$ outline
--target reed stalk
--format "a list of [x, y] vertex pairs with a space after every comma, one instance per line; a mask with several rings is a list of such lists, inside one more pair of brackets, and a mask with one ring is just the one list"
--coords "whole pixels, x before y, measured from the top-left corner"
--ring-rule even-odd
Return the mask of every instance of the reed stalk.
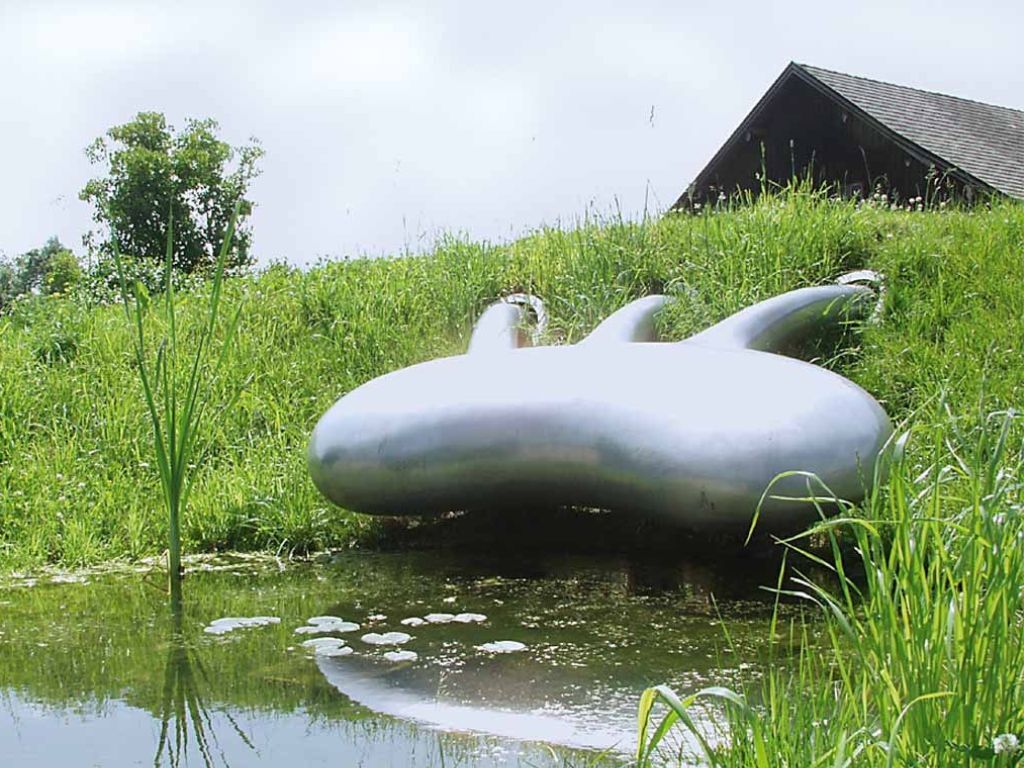
[[225, 267], [239, 212], [236, 205], [217, 259], [210, 285], [205, 317], [189, 353], [179, 337], [173, 274], [173, 220], [169, 221], [165, 259], [162, 329], [157, 335], [155, 358], [149, 358], [145, 321], [152, 305], [148, 293], [140, 281], [129, 281], [124, 261], [115, 243], [114, 256], [125, 315], [132, 327], [132, 349], [153, 434], [153, 447], [168, 523], [168, 579], [172, 607], [180, 606], [182, 598], [182, 576], [181, 518], [187, 504], [199, 455], [200, 429], [207, 417], [214, 385], [229, 353], [240, 315], [240, 304], [228, 323], [217, 350], [214, 344], [219, 322]]

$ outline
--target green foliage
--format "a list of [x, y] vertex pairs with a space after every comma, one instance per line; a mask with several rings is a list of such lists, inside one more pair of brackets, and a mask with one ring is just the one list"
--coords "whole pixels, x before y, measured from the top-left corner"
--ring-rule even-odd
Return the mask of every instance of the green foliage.
[[[998, 736], [1024, 733], [1024, 636], [1020, 606], [1024, 569], [1024, 489], [1019, 429], [1012, 414], [998, 413], [967, 419], [938, 413], [910, 433], [929, 462], [921, 473], [898, 454], [887, 486], [874, 494], [861, 510], [853, 509], [781, 544], [789, 555], [779, 579], [779, 594], [811, 605], [810, 622], [794, 622], [787, 630], [776, 617], [767, 641], [765, 678], [719, 696], [722, 728], [713, 735], [701, 732], [692, 716], [702, 694], [681, 701], [664, 688], [651, 689], [642, 700], [640, 765], [652, 764], [660, 739], [673, 728], [684, 727], [696, 736], [703, 759], [711, 766], [968, 766], [981, 759], [990, 765], [1016, 765], [1022, 754], [1000, 746]], [[824, 564], [833, 578], [811, 578], [807, 570]], [[816, 538], [824, 541], [826, 554], [816, 553], [811, 545]], [[668, 705], [664, 716], [653, 716], [659, 701]], [[827, 499], [827, 488], [813, 490]]]
[[82, 269], [77, 259], [71, 251], [63, 248], [53, 254], [43, 278], [43, 287], [45, 292], [49, 294], [65, 294], [72, 290], [80, 283], [83, 273]]
[[248, 265], [251, 231], [243, 225], [253, 206], [245, 197], [250, 183], [259, 173], [257, 165], [264, 153], [256, 140], [235, 148], [217, 138], [218, 125], [213, 119], [187, 121], [183, 130], [177, 132], [160, 113], [144, 112], [128, 123], [112, 128], [87, 148], [86, 153], [91, 162], [105, 167], [105, 175], [87, 182], [79, 197], [95, 206], [93, 217], [102, 232], [89, 234], [86, 242], [103, 257], [112, 258], [115, 246], [123, 255], [160, 262], [172, 217], [175, 224], [173, 268], [186, 273], [214, 270], [233, 211], [239, 209], [239, 224], [226, 258], [229, 271]]
[[180, 604], [182, 575], [180, 522], [192, 485], [194, 462], [201, 460], [200, 428], [205, 426], [214, 386], [231, 348], [241, 309], [239, 304], [225, 331], [217, 352], [212, 347], [217, 330], [226, 258], [230, 248], [238, 210], [236, 206], [223, 241], [211, 283], [208, 311], [190, 354], [180, 350], [174, 286], [170, 276], [173, 270], [173, 219], [168, 225], [165, 264], [165, 284], [160, 321], [164, 332], [159, 336], [154, 362], [147, 358], [146, 320], [151, 304], [148, 290], [138, 281], [130, 285], [115, 242], [114, 251], [125, 314], [134, 331], [132, 349], [153, 433], [153, 447], [165, 507], [168, 513], [168, 559], [172, 604]]
[[9, 263], [0, 262], [0, 311], [10, 307], [11, 303], [17, 298], [33, 294], [64, 294], [74, 289], [82, 279], [82, 270], [77, 259], [72, 252], [64, 247], [56, 237], [51, 237], [42, 247], [28, 251]]
[[19, 295], [16, 288], [17, 282], [17, 275], [15, 266], [11, 264], [0, 261], [0, 310], [7, 306], [15, 297]]
[[[224, 282], [222, 302], [246, 305], [213, 398], [220, 403], [239, 391], [236, 407], [208, 431], [206, 456], [195, 472], [189, 515], [182, 522], [183, 546], [194, 551], [267, 548], [302, 551], [347, 544], [376, 530], [377, 522], [328, 506], [307, 478], [304, 449], [315, 422], [339, 396], [377, 375], [423, 360], [464, 351], [474, 319], [496, 296], [522, 290], [538, 293], [548, 304], [550, 341], [574, 341], [630, 299], [661, 289], [681, 298], [660, 320], [665, 338], [681, 338], [760, 298], [791, 288], [828, 281], [855, 267], [878, 268], [888, 276], [887, 310], [880, 324], [865, 327], [839, 357], [824, 359], [880, 398], [894, 417], [902, 420], [941, 396], [961, 419], [977, 424], [983, 392], [994, 409], [1010, 407], [1024, 400], [1024, 365], [1013, 351], [1024, 334], [1024, 275], [1017, 266], [1024, 248], [1024, 207], [1008, 203], [973, 210], [889, 211], [799, 192], [764, 198], [751, 206], [640, 222], [583, 220], [571, 231], [543, 230], [503, 247], [444, 238], [429, 256], [335, 262], [304, 271], [281, 265]], [[0, 327], [0, 569], [48, 561], [69, 564], [113, 557], [139, 557], [162, 549], [162, 516], [151, 500], [161, 493], [150, 466], [152, 440], [144, 410], [140, 408], [131, 337], [117, 308], [84, 306], [78, 298], [36, 297], [36, 302], [17, 302]], [[212, 285], [197, 278], [175, 296], [179, 336], [195, 339], [201, 332]], [[76, 340], [73, 355], [46, 354], [47, 339], [56, 333]], [[942, 419], [929, 409], [917, 420], [919, 431]], [[912, 452], [908, 460], [922, 472], [928, 458]]]
[[[746, 205], [640, 223], [585, 220], [569, 231], [545, 230], [503, 247], [443, 239], [428, 257], [335, 262], [304, 272], [281, 265], [224, 283], [222, 302], [247, 304], [210, 401], [239, 400], [209, 431], [204, 461], [196, 463], [182, 542], [191, 549], [307, 550], [349, 544], [375, 530], [376, 522], [327, 506], [307, 479], [303, 449], [316, 420], [338, 396], [385, 371], [464, 349], [474, 317], [497, 296], [523, 290], [542, 295], [550, 308], [550, 342], [575, 342], [605, 316], [635, 297], [660, 290], [680, 298], [660, 319], [665, 338], [681, 338], [759, 299], [866, 266], [886, 274], [887, 298], [881, 323], [861, 328], [841, 354], [823, 360], [875, 394], [897, 420], [909, 420], [911, 437], [885, 485], [864, 505], [780, 545], [789, 553], [777, 587], [808, 606], [809, 621], [777, 619], [765, 639], [767, 671], [744, 686], [715, 687], [690, 696], [659, 689], [644, 698], [641, 760], [673, 762], [702, 756], [709, 765], [806, 766], [1014, 765], [1020, 754], [997, 753], [997, 736], [1024, 732], [1024, 633], [1020, 611], [1024, 569], [1021, 431], [1007, 412], [1024, 398], [1024, 366], [1018, 348], [1024, 333], [1024, 206], [1004, 201], [971, 210], [906, 211], [834, 200], [810, 190], [793, 190]], [[67, 565], [155, 553], [162, 545], [161, 517], [151, 501], [160, 489], [149, 464], [152, 440], [150, 416], [139, 406], [132, 332], [117, 309], [43, 295], [12, 304], [0, 327], [0, 570], [52, 561]], [[197, 339], [207, 326], [212, 283], [196, 279], [174, 299], [178, 337]], [[722, 730], [688, 742], [696, 754], [665, 755], [666, 735], [686, 725], [688, 712], [713, 707]], [[151, 301], [147, 316], [158, 336], [167, 321]], [[214, 345], [227, 339], [223, 325], [211, 332]], [[829, 581], [809, 574], [824, 567], [833, 573]]]

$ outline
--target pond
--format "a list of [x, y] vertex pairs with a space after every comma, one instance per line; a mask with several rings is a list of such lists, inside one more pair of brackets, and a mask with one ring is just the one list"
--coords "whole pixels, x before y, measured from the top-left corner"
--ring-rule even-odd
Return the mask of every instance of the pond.
[[[407, 552], [383, 554], [345, 554], [313, 563], [225, 557], [196, 564], [185, 583], [185, 610], [172, 616], [157, 572], [48, 579], [11, 579], [0, 590], [0, 765], [338, 766], [622, 766], [634, 748], [637, 699], [645, 686], [665, 682], [682, 692], [752, 679], [767, 635], [770, 606], [756, 587], [774, 581], [774, 571], [732, 559], [713, 568], [673, 559], [660, 562], [625, 557], [514, 553], [501, 555]], [[266, 617], [237, 626], [217, 619]], [[303, 642], [332, 637], [318, 650]]]

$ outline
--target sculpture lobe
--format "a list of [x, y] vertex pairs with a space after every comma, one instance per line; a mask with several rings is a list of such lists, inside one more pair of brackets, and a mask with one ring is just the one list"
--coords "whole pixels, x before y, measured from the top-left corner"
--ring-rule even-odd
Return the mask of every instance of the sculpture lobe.
[[[834, 323], [862, 304], [869, 289], [850, 285], [802, 289], [760, 303], [687, 340], [675, 343], [653, 342], [653, 315], [668, 299], [648, 296], [616, 312], [577, 346], [521, 348], [525, 336], [512, 328], [526, 310], [514, 305], [489, 310], [473, 338], [470, 354], [430, 361], [379, 377], [343, 396], [317, 423], [308, 450], [310, 473], [319, 489], [336, 504], [370, 514], [417, 514], [509, 504], [551, 504], [634, 510], [694, 525], [747, 525], [767, 486], [780, 474], [794, 469], [814, 473], [840, 497], [858, 501], [871, 482], [875, 461], [892, 430], [887, 415], [875, 400], [853, 382], [817, 366], [773, 353], [823, 324]], [[815, 516], [814, 507], [796, 501], [772, 500], [765, 506], [766, 521], [786, 525]], [[773, 494], [806, 496], [806, 480], [792, 476], [773, 486]]]

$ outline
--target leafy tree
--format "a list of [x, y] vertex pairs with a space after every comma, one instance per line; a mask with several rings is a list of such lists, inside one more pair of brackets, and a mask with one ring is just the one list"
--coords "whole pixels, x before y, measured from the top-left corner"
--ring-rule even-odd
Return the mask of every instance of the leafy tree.
[[75, 255], [69, 249], [61, 248], [53, 254], [49, 262], [43, 280], [42, 290], [50, 294], [64, 294], [77, 285], [82, 278], [82, 269]]
[[235, 148], [217, 138], [218, 123], [211, 119], [186, 121], [184, 130], [176, 131], [159, 112], [142, 112], [126, 124], [114, 127], [85, 150], [91, 163], [106, 166], [106, 175], [87, 182], [79, 197], [95, 206], [93, 217], [105, 234], [89, 233], [86, 237], [87, 246], [109, 256], [115, 243], [123, 255], [163, 262], [167, 244], [169, 216], [173, 216], [173, 267], [183, 272], [201, 272], [213, 269], [236, 203], [240, 203], [239, 221], [227, 256], [227, 268], [236, 269], [248, 265], [251, 232], [243, 223], [252, 210], [252, 203], [245, 198], [249, 184], [259, 173], [257, 165], [264, 153], [257, 140]]
[[17, 278], [15, 269], [12, 264], [5, 262], [0, 262], [0, 311], [3, 311], [18, 294], [15, 289]]
[[65, 293], [79, 282], [82, 271], [77, 259], [71, 251], [64, 247], [56, 237], [51, 237], [42, 247], [30, 250], [10, 262], [0, 262], [0, 310], [8, 305], [18, 296], [29, 294], [44, 294]]

